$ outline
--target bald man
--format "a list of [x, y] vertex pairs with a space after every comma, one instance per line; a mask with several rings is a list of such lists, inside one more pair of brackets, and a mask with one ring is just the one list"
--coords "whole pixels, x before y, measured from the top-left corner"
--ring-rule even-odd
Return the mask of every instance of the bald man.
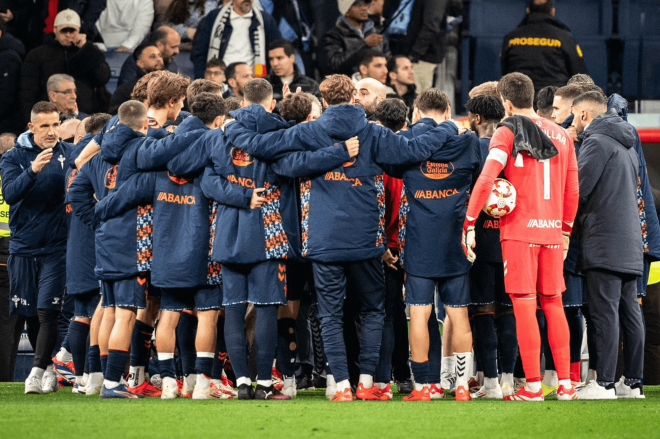
[[367, 119], [375, 121], [374, 115], [377, 105], [381, 102], [386, 99], [387, 90], [385, 85], [378, 81], [372, 78], [366, 78], [359, 81], [356, 85], [355, 103], [363, 108], [366, 114]]

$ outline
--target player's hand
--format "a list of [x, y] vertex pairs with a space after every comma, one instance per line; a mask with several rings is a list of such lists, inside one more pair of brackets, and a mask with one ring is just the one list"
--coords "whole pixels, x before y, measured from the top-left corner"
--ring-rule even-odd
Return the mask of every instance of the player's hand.
[[122, 45], [123, 46], [119, 46], [116, 50], [116, 52], [127, 52], [132, 53], [133, 51]]
[[81, 48], [86, 44], [87, 40], [86, 34], [80, 33], [74, 42], [75, 46], [76, 46], [79, 48]]
[[466, 224], [463, 229], [462, 242], [463, 249], [466, 256], [469, 262], [473, 263], [476, 259], [476, 255], [473, 250], [476, 245], [475, 234], [475, 226], [469, 226]]
[[260, 195], [265, 191], [265, 188], [257, 188], [253, 190], [253, 191], [250, 204], [250, 208], [253, 209], [261, 208], [265, 201], [265, 198]]
[[395, 270], [399, 269], [395, 266], [399, 259], [398, 256], [396, 256], [392, 255], [391, 251], [389, 249], [383, 254], [382, 258], [383, 262], [389, 267]]
[[7, 23], [13, 19], [14, 17], [12, 12], [10, 11], [12, 10], [7, 9], [6, 13], [0, 13], [0, 20], [1, 20], [6, 23]]
[[374, 47], [379, 45], [382, 44], [383, 40], [383, 36], [379, 34], [374, 33], [364, 38], [365, 43], [370, 47]]
[[563, 251], [563, 257], [564, 261], [567, 257], [567, 254], [569, 249], [570, 241], [570, 235], [566, 233], [562, 233]]
[[37, 174], [42, 171], [45, 166], [51, 161], [53, 154], [53, 148], [49, 148], [42, 151], [35, 159], [32, 163], [31, 167], [33, 172]]
[[577, 136], [577, 132], [575, 127], [571, 125], [566, 129], [567, 131], [570, 135], [574, 142], [575, 142], [579, 141]]
[[359, 151], [359, 141], [357, 137], [352, 137], [344, 142], [345, 144], [350, 157], [352, 158], [358, 155]]
[[465, 126], [458, 122], [452, 119], [449, 119], [456, 125], [459, 134], [463, 134], [467, 132], [468, 130]]

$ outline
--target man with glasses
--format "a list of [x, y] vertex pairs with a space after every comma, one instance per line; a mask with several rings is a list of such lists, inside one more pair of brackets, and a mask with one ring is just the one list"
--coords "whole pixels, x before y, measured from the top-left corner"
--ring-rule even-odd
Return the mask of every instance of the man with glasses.
[[[27, 54], [22, 67], [19, 96], [21, 115], [24, 121], [29, 121], [31, 107], [38, 101], [49, 99], [48, 79], [55, 74], [67, 74], [75, 79], [75, 88], [76, 100], [80, 111], [90, 114], [100, 111], [98, 90], [103, 88], [110, 78], [110, 69], [103, 55], [87, 38], [85, 34], [80, 33], [81, 18], [74, 10], [66, 9], [57, 14], [54, 25], [54, 34], [46, 37], [44, 44], [34, 49]], [[56, 89], [63, 92], [69, 88]], [[66, 96], [59, 93], [55, 93], [61, 97]]]
[[71, 119], [75, 119], [82, 120], [90, 115], [83, 112], [79, 111], [77, 103], [77, 90], [74, 78], [69, 75], [63, 74], [54, 74], [48, 80], [47, 85], [47, 89], [49, 100], [56, 106], [59, 113], [61, 122]]

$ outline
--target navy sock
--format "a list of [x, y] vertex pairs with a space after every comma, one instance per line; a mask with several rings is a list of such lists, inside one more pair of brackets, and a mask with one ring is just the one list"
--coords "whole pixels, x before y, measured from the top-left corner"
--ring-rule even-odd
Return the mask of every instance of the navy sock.
[[495, 330], [494, 318], [493, 314], [477, 314], [472, 318], [474, 349], [479, 365], [479, 370], [483, 371], [485, 378], [497, 378], [497, 338]]
[[127, 359], [129, 355], [127, 351], [110, 349], [107, 361], [107, 365], [106, 372], [104, 376], [106, 380], [117, 382], [120, 381], [124, 373]]
[[414, 380], [416, 384], [430, 384], [429, 379], [430, 379], [429, 374], [429, 361], [424, 362], [420, 363], [419, 362], [415, 362], [411, 360], [410, 363], [412, 372], [414, 376]]
[[545, 370], [556, 371], [555, 367], [554, 358], [549, 343], [547, 329], [547, 324], [542, 327], [541, 332], [542, 352], [545, 358]]
[[442, 340], [440, 335], [439, 326], [435, 310], [435, 305], [432, 309], [428, 324], [429, 334], [428, 371], [427, 382], [428, 384], [435, 383], [440, 383], [441, 366], [442, 356]]
[[[516, 367], [516, 363], [518, 350], [518, 346], [515, 317], [513, 313], [505, 312], [496, 317], [495, 322], [497, 330], [498, 346], [498, 354], [500, 370], [501, 373], [513, 373]], [[523, 375], [515, 375], [518, 376], [525, 376]]]
[[185, 312], [182, 312], [176, 331], [176, 335], [179, 348], [179, 354], [181, 358], [181, 364], [183, 375], [186, 376], [196, 373], [195, 364], [196, 355], [195, 340], [197, 329], [197, 318], [194, 316]]
[[159, 366], [161, 378], [168, 377], [176, 378], [176, 369], [175, 362], [174, 358], [164, 360], [159, 360]]
[[256, 315], [255, 339], [257, 355], [257, 375], [258, 379], [265, 380], [270, 379], [271, 375], [273, 359], [274, 359], [277, 347], [277, 321], [278, 305], [255, 305]]
[[105, 374], [107, 370], [108, 359], [108, 355], [100, 355], [101, 370], [105, 377]]
[[75, 320], [71, 320], [68, 327], [67, 331], [62, 341], [61, 346], [61, 347], [65, 349], [69, 352], [71, 352], [70, 340], [69, 339], [72, 325], [73, 326], [75, 322], [76, 324]]
[[90, 337], [89, 332], [86, 339], [85, 348], [85, 353], [84, 370], [83, 374], [88, 374], [89, 372], [89, 353], [90, 341]]
[[130, 358], [130, 366], [148, 366], [149, 356], [154, 328], [141, 321], [137, 320], [134, 327], [131, 341]]
[[247, 304], [237, 304], [225, 306], [225, 340], [227, 347], [229, 357], [231, 359], [236, 378], [243, 377], [249, 377], [247, 361], [247, 352], [246, 339], [244, 329], [244, 321], [247, 308]]
[[583, 326], [582, 317], [579, 311], [579, 307], [565, 307], [564, 309], [569, 327], [570, 339], [570, 359], [571, 363], [580, 362], [581, 360], [581, 353], [583, 337]]
[[227, 359], [227, 349], [225, 341], [225, 318], [219, 316], [217, 326], [217, 333], [215, 354], [213, 364], [213, 368], [212, 379], [221, 379], [223, 370]]
[[295, 362], [297, 354], [296, 319], [291, 318], [284, 318], [277, 320], [278, 335], [277, 346], [277, 363], [279, 368], [283, 375], [287, 376], [291, 376], [295, 375]]
[[152, 349], [148, 367], [151, 376], [158, 374], [160, 374], [160, 366], [158, 358], [155, 349]]
[[96, 373], [103, 372], [103, 369], [101, 365], [100, 352], [99, 345], [94, 345], [89, 347], [88, 354], [89, 373]]
[[81, 376], [84, 369], [86, 347], [90, 326], [88, 324], [76, 321], [73, 321], [69, 327], [69, 332], [68, 336], [70, 349], [73, 359], [74, 367], [77, 376]]
[[196, 373], [199, 374], [203, 374], [207, 377], [211, 378], [213, 367], [213, 358], [207, 358], [198, 356], [195, 363]]

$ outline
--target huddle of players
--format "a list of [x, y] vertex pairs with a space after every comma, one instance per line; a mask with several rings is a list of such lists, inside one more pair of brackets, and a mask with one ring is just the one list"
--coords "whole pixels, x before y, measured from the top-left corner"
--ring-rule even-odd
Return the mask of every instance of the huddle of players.
[[[421, 401], [444, 397], [443, 387], [452, 391], [458, 401], [475, 397], [527, 399], [514, 395], [513, 370], [516, 356], [515, 321], [506, 292], [498, 221], [481, 214], [466, 219], [466, 203], [487, 157], [489, 140], [506, 113], [500, 98], [476, 95], [467, 103], [473, 132], [462, 133], [451, 120], [447, 95], [433, 88], [421, 93], [415, 104], [413, 125], [404, 130], [407, 111], [402, 101], [388, 99], [380, 104], [375, 116], [379, 124], [369, 123], [354, 102], [354, 85], [345, 75], [329, 75], [319, 88], [329, 109], [315, 122], [305, 124], [319, 111], [310, 97], [292, 92], [280, 104], [280, 116], [273, 114], [272, 88], [265, 80], [251, 80], [245, 87], [244, 109], [231, 114], [236, 120], [226, 124], [226, 105], [207, 81], [193, 82], [167, 72], [153, 72], [137, 83], [132, 97], [95, 137], [90, 133], [78, 143], [76, 166], [68, 181], [67, 202], [86, 229], [70, 229], [69, 250], [82, 261], [94, 258], [95, 270], [85, 275], [101, 281], [102, 305], [97, 307], [98, 290], [75, 298], [87, 308], [76, 319], [91, 318], [86, 384], [74, 386], [74, 393], [99, 394], [104, 398], [175, 397], [289, 399], [295, 394], [294, 348], [286, 349], [296, 326], [279, 321], [295, 297], [295, 277], [312, 275], [317, 293], [324, 349], [328, 365], [327, 394], [331, 401], [352, 401], [342, 329], [343, 301], [347, 294], [357, 297], [361, 308], [360, 377], [355, 396], [366, 401], [392, 399], [388, 369], [389, 356], [382, 353], [385, 300], [382, 258], [386, 248], [384, 174], [403, 179], [399, 217], [400, 256], [406, 275], [406, 303], [411, 305], [410, 341], [415, 390], [403, 400]], [[257, 387], [254, 391], [248, 372], [244, 321], [248, 302], [256, 312]], [[155, 318], [161, 388], [149, 383], [147, 367]], [[463, 254], [461, 234], [475, 229], [478, 257], [475, 270]], [[484, 373], [484, 386], [470, 395], [472, 332], [479, 367]], [[521, 78], [514, 73], [500, 80], [497, 91], [510, 106]], [[443, 349], [433, 307], [436, 288], [448, 314]], [[556, 366], [562, 387], [559, 399], [575, 399], [563, 356]], [[285, 378], [282, 392], [274, 389], [270, 370], [277, 351], [279, 363]], [[191, 112], [170, 136], [166, 122], [177, 120], [186, 95]], [[238, 393], [224, 375], [224, 342], [235, 374]], [[174, 354], [177, 337], [185, 379], [177, 383]], [[84, 369], [85, 352], [71, 346], [76, 372]], [[180, 347], [193, 333], [196, 353]], [[526, 373], [534, 360], [520, 347]], [[121, 380], [130, 350], [130, 381]], [[532, 383], [540, 373], [529, 372]], [[87, 233], [86, 242], [74, 233]], [[501, 384], [498, 379], [498, 346]]]

